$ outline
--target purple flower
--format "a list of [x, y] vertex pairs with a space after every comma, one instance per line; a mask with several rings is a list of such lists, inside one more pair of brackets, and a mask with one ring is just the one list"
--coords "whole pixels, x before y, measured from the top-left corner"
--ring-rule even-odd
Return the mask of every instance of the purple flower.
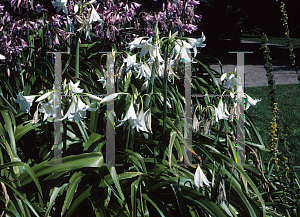
[[144, 19], [148, 25], [150, 23], [148, 22], [153, 22], [154, 20], [154, 16], [152, 16], [149, 14], [148, 13]]
[[22, 39], [21, 38], [22, 46], [23, 48], [28, 47], [27, 43]]
[[201, 22], [202, 16], [203, 15], [196, 15], [195, 13], [194, 17], [195, 15], [195, 20], [197, 24], [200, 20]]
[[134, 6], [136, 10], [140, 8], [141, 6], [142, 5], [135, 2], [132, 2], [131, 5], [132, 8], [132, 4]]
[[60, 45], [59, 40], [57, 35], [57, 33], [54, 41], [54, 45]]
[[176, 5], [174, 4], [170, 5], [172, 4], [169, 2], [168, 3], [167, 8], [169, 15], [172, 15], [175, 11], [176, 13], [175, 7], [176, 9]]
[[39, 14], [43, 9], [43, 4], [42, 6], [39, 4], [37, 4], [36, 6], [36, 10]]
[[182, 27], [183, 30], [190, 33], [191, 35], [192, 32], [197, 30], [197, 26], [196, 25], [188, 24], [183, 24]]
[[39, 23], [41, 28], [44, 28], [44, 20], [40, 19], [42, 20], [37, 20], [37, 23]]
[[4, 8], [5, 6], [1, 4], [0, 7], [0, 14], [3, 14]]
[[7, 68], [7, 74], [9, 78], [10, 76], [10, 70], [11, 69]]

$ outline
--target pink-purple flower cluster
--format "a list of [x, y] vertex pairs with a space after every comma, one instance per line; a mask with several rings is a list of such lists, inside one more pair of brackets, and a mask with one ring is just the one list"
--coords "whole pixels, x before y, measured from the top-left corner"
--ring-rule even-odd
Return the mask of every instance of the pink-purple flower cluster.
[[176, 31], [180, 31], [180, 30], [191, 33], [197, 30], [197, 24], [201, 19], [201, 15], [196, 15], [193, 10], [200, 4], [199, 1], [191, 0], [186, 1], [185, 6], [183, 1], [174, 1], [168, 0], [166, 6], [164, 2], [162, 5], [162, 10], [157, 13], [145, 13], [143, 18], [145, 23], [145, 27], [144, 27], [146, 35], [150, 36], [154, 34], [154, 26], [157, 21], [162, 31], [163, 30], [170, 31], [168, 30]]
[[[0, 52], [6, 56], [6, 61], [11, 62], [16, 56], [20, 55], [23, 49], [29, 46], [29, 35], [40, 38], [43, 37], [44, 46], [55, 51], [66, 49], [64, 41], [68, 40], [72, 34], [74, 36], [79, 32], [84, 32], [86, 40], [92, 40], [90, 32], [93, 31], [98, 39], [104, 38], [110, 41], [118, 41], [121, 46], [127, 42], [140, 35], [152, 36], [155, 32], [154, 27], [157, 21], [161, 30], [183, 31], [191, 33], [197, 30], [197, 24], [200, 20], [202, 16], [194, 14], [194, 9], [199, 5], [199, 1], [192, 0], [178, 1], [167, 0], [167, 4], [163, 3], [161, 11], [154, 13], [149, 13], [143, 12], [138, 14], [141, 4], [124, 0], [111, 0], [95, 1], [90, 4], [91, 0], [52, 0], [52, 4], [48, 4], [44, 1], [24, 0], [10, 0], [10, 9], [8, 4], [0, 4]], [[15, 18], [10, 14], [21, 14]], [[33, 45], [37, 50], [41, 48], [37, 46]], [[81, 42], [84, 35], [81, 34]], [[71, 38], [73, 41], [76, 37]]]

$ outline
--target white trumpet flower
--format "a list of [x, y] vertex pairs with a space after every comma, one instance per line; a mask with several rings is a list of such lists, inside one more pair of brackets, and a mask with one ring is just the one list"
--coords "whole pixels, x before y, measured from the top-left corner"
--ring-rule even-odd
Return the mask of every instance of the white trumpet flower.
[[136, 61], [136, 55], [135, 54], [133, 55], [128, 55], [126, 59], [124, 59], [124, 62], [128, 63], [127, 64], [126, 72], [127, 71], [131, 68], [131, 67], [136, 65], [137, 64]]
[[258, 102], [262, 101], [260, 100], [262, 99], [254, 99], [249, 96], [250, 95], [245, 94], [246, 99], [247, 101], [245, 110], [246, 110], [251, 106], [249, 105], [255, 106], [257, 103]]
[[145, 116], [143, 110], [141, 110], [137, 118], [133, 105], [133, 103], [132, 102], [123, 120], [119, 120], [121, 123], [116, 127], [119, 127], [123, 125], [128, 119], [133, 130], [135, 127], [139, 133], [139, 130], [146, 132], [148, 132], [147, 128], [145, 124]]
[[205, 35], [204, 35], [202, 31], [202, 35], [201, 38], [196, 39], [194, 38], [188, 38], [188, 41], [192, 47], [194, 51], [194, 57], [196, 57], [197, 53], [197, 47], [203, 48], [207, 45], [203, 43], [206, 39]]
[[69, 84], [70, 85], [71, 91], [74, 93], [82, 93], [83, 91], [83, 89], [78, 88], [78, 87], [80, 83], [80, 81], [79, 81], [76, 83], [74, 84], [71, 80]]
[[53, 100], [50, 101], [46, 103], [41, 103], [42, 107], [43, 108], [37, 109], [41, 112], [44, 113], [44, 117], [43, 121], [45, 121], [47, 118], [53, 116], [51, 117], [56, 117], [55, 109], [59, 107], [58, 105], [54, 106], [53, 104]]
[[199, 189], [199, 187], [203, 187], [203, 184], [207, 186], [210, 186], [210, 183], [203, 172], [199, 165], [198, 166], [195, 173], [194, 178], [194, 183]]
[[97, 81], [105, 82], [103, 83], [103, 87], [104, 89], [106, 85], [107, 87], [107, 82], [105, 78], [106, 77], [102, 77], [98, 80]]
[[237, 87], [238, 86], [242, 86], [240, 82], [238, 82], [238, 81], [234, 74], [231, 74], [227, 81], [225, 82], [224, 86], [228, 86], [228, 89], [233, 88], [233, 89]]
[[91, 24], [93, 22], [98, 21], [102, 23], [103, 23], [103, 21], [100, 17], [96, 10], [93, 8], [92, 7], [92, 12], [91, 12], [89, 24]]
[[140, 78], [145, 77], [145, 80], [149, 80], [151, 77], [151, 70], [148, 65], [144, 63], [139, 63], [141, 64], [137, 64], [134, 66], [135, 70], [138, 74], [136, 78]]
[[222, 119], [228, 120], [229, 116], [229, 112], [226, 110], [225, 106], [222, 101], [223, 100], [220, 100], [218, 106], [215, 110], [215, 118], [214, 123], [215, 123]]
[[0, 59], [2, 60], [6, 59], [6, 57], [0, 54]]
[[22, 104], [21, 111], [25, 113], [27, 112], [30, 116], [30, 107], [31, 107], [34, 100], [36, 96], [23, 96], [23, 92], [20, 92], [18, 95], [18, 99], [14, 99], [15, 103], [19, 103]]
[[95, 111], [98, 109], [96, 108], [91, 108], [87, 105], [82, 102], [79, 96], [73, 96], [73, 99], [71, 104], [66, 114], [65, 115], [61, 120], [63, 120], [66, 118], [68, 118], [69, 122], [70, 121], [76, 120], [74, 121], [79, 122], [82, 120], [86, 117], [86, 111]]
[[56, 13], [57, 13], [62, 9], [65, 14], [67, 14], [66, 6], [67, 4], [67, 0], [57, 0], [54, 2], [52, 2], [52, 5], [55, 7], [57, 7]]
[[134, 120], [138, 119], [137, 118], [133, 105], [133, 103], [130, 104], [132, 105], [130, 105], [128, 110], [123, 120], [119, 120], [121, 123], [116, 127], [119, 127], [123, 125], [127, 120], [129, 120], [131, 125], [132, 126], [134, 122]]

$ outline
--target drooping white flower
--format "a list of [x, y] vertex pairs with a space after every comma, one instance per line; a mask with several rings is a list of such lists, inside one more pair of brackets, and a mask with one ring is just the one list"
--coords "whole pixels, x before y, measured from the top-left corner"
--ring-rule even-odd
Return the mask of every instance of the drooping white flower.
[[131, 125], [133, 124], [133, 120], [136, 120], [137, 118], [133, 105], [133, 103], [131, 103], [127, 112], [123, 120], [119, 120], [121, 123], [116, 127], [119, 127], [123, 125], [127, 120], [129, 120]]
[[133, 41], [127, 44], [127, 48], [128, 46], [130, 50], [134, 49], [139, 43], [140, 45], [141, 40], [142, 42], [142, 37], [139, 37], [137, 38]]
[[69, 84], [70, 85], [71, 91], [74, 93], [82, 93], [83, 91], [83, 89], [78, 88], [78, 87], [80, 83], [80, 81], [79, 81], [76, 83], [74, 84], [71, 80]]
[[132, 102], [123, 120], [119, 120], [121, 123], [116, 127], [119, 127], [123, 125], [128, 119], [133, 130], [135, 127], [139, 133], [140, 129], [141, 131], [148, 132], [145, 122], [145, 116], [143, 110], [141, 110], [137, 118], [133, 105], [133, 103]]
[[61, 120], [68, 118], [69, 122], [70, 121], [76, 120], [74, 121], [79, 122], [82, 120], [86, 117], [86, 111], [95, 111], [98, 109], [96, 108], [91, 108], [87, 105], [82, 102], [79, 96], [73, 96], [73, 99], [71, 104], [66, 114], [65, 115]]
[[54, 106], [53, 104], [53, 100], [50, 101], [46, 103], [41, 103], [42, 107], [43, 108], [37, 109], [41, 112], [44, 113], [44, 119], [43, 117], [44, 122], [48, 117], [56, 117], [56, 114], [55, 109], [59, 107], [59, 105]]
[[152, 38], [148, 39], [146, 42], [146, 40], [142, 40], [141, 43], [136, 45], [137, 48], [142, 48], [142, 49], [139, 55], [139, 58], [141, 58], [145, 55], [150, 51], [150, 56], [151, 54], [151, 52], [153, 47], [152, 42]]
[[138, 63], [140, 64], [136, 64], [134, 67], [135, 70], [138, 74], [136, 78], [140, 78], [145, 77], [145, 80], [149, 80], [151, 77], [151, 70], [147, 64], [143, 63]]
[[57, 13], [62, 9], [65, 14], [67, 14], [66, 6], [67, 2], [67, 0], [57, 0], [54, 2], [52, 2], [52, 5], [55, 7], [57, 7], [56, 13]]
[[136, 128], [138, 133], [139, 131], [140, 130], [146, 132], [148, 132], [145, 122], [145, 116], [142, 108], [140, 112], [139, 111], [138, 119], [134, 121], [134, 126], [132, 126], [132, 128]]
[[181, 60], [185, 60], [187, 62], [191, 62], [191, 58], [189, 57], [188, 52], [190, 52], [189, 50], [187, 51], [186, 49], [190, 49], [193, 47], [190, 44], [183, 40], [179, 40], [179, 39], [175, 41], [175, 45], [172, 51], [172, 57], [176, 51], [177, 55], [176, 56], [174, 59], [178, 59], [177, 58], [179, 54], [181, 58]]
[[199, 189], [199, 187], [203, 187], [203, 184], [207, 186], [210, 186], [210, 183], [203, 172], [199, 165], [198, 166], [195, 173], [194, 178], [194, 183]]
[[200, 124], [197, 117], [196, 116], [195, 114], [193, 117], [193, 124], [192, 128], [194, 132], [200, 131], [199, 130], [199, 128]]
[[145, 113], [144, 115], [145, 117], [146, 126], [150, 133], [152, 133], [151, 120], [151, 112], [150, 107]]
[[25, 113], [26, 111], [30, 116], [30, 107], [31, 107], [34, 100], [36, 96], [23, 96], [23, 92], [20, 92], [18, 95], [18, 99], [14, 99], [15, 103], [19, 103], [22, 104], [21, 111]]
[[193, 38], [188, 38], [188, 41], [192, 47], [194, 51], [194, 57], [196, 57], [197, 53], [197, 47], [198, 47], [202, 48], [206, 46], [206, 44], [203, 44], [206, 39], [205, 35], [204, 35], [202, 31], [202, 35], [201, 37], [197, 39]]
[[[164, 62], [164, 61], [160, 54], [160, 50], [158, 46], [153, 46], [151, 50], [151, 53], [149, 50], [151, 58], [155, 59], [157, 57], [159, 62], [161, 63]], [[152, 54], [153, 52], [153, 56]]]
[[127, 66], [126, 71], [127, 71], [133, 66], [136, 64], [137, 64], [136, 61], [136, 55], [135, 54], [133, 55], [128, 55], [126, 59], [124, 59], [124, 62], [128, 63], [127, 64]]
[[92, 11], [90, 17], [89, 25], [90, 24], [93, 22], [98, 21], [102, 23], [103, 23], [103, 21], [100, 17], [96, 10], [94, 8], [93, 6]]
[[78, 12], [79, 6], [76, 4], [74, 7], [74, 13], [76, 14]]
[[215, 110], [215, 118], [214, 123], [215, 123], [222, 119], [228, 120], [229, 116], [229, 114], [225, 107], [225, 106], [222, 101], [223, 100], [220, 100], [218, 106]]
[[0, 54], [0, 59], [2, 60], [6, 59], [6, 57]]
[[249, 105], [255, 106], [257, 102], [260, 102], [262, 100], [260, 99], [254, 99], [249, 96], [250, 95], [245, 94], [246, 99], [247, 103], [246, 101], [246, 106], [245, 110], [246, 110], [251, 106]]
[[224, 86], [228, 86], [228, 89], [232, 89], [231, 88], [233, 89], [237, 87], [237, 86], [241, 86], [241, 84], [235, 76], [234, 74], [231, 74], [227, 81], [225, 82]]
[[160, 63], [164, 61], [160, 54], [160, 48], [157, 46], [152, 45], [152, 38], [150, 38], [147, 40], [140, 40], [143, 38], [137, 38], [132, 42], [128, 44], [130, 48], [130, 49], [137, 48], [142, 48], [142, 49], [139, 55], [139, 59], [140, 58], [144, 57], [149, 51], [150, 59], [151, 61], [157, 57]]
[[38, 102], [43, 100], [49, 97], [53, 92], [53, 91], [49, 92], [48, 92], [39, 97], [35, 102]]
[[107, 82], [105, 78], [103, 77], [102, 77], [98, 80], [97, 81], [105, 82], [103, 84], [103, 89], [106, 85], [107, 87]]

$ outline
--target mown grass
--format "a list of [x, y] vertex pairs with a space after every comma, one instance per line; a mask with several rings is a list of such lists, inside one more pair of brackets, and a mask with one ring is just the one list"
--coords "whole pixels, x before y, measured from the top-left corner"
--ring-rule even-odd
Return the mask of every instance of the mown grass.
[[[287, 140], [291, 145], [291, 151], [295, 154], [296, 158], [296, 164], [300, 166], [300, 161], [297, 161], [298, 157], [297, 157], [300, 153], [300, 129], [299, 125], [300, 121], [300, 114], [299, 110], [300, 106], [300, 90], [298, 84], [292, 84], [288, 85], [276, 85], [276, 88], [278, 96], [278, 105], [280, 113], [280, 118], [282, 122], [284, 131], [287, 135]], [[261, 102], [257, 103], [256, 106], [251, 106], [247, 111], [256, 125], [264, 143], [267, 147], [270, 140], [268, 136], [271, 118], [271, 102], [268, 96], [269, 91], [269, 87], [245, 87], [245, 92], [253, 98], [258, 99], [262, 99]], [[258, 142], [254, 136], [253, 141]]]
[[[268, 36], [268, 43], [278, 44], [282, 45], [286, 45], [286, 38], [284, 37], [280, 37]], [[260, 42], [262, 41], [261, 36], [254, 35], [256, 36], [248, 35], [242, 35], [244, 36], [239, 39], [244, 40], [258, 42], [262, 43]], [[294, 49], [299, 48], [300, 48], [300, 38], [291, 38], [291, 41], [293, 45]]]

